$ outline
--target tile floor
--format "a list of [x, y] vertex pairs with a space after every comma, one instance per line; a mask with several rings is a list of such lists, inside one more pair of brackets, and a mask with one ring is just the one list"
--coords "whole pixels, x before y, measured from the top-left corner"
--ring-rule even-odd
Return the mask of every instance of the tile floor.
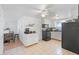
[[[61, 48], [61, 41], [55, 40], [53, 39], [49, 41], [41, 41], [37, 44], [27, 47], [25, 47], [19, 40], [15, 41], [17, 42], [13, 44], [15, 45], [11, 44], [10, 43], [9, 48], [7, 44], [7, 48], [5, 44], [5, 50], [4, 48], [5, 52], [4, 50], [4, 55], [78, 55], [67, 50]], [[17, 44], [16, 45], [16, 43], [17, 43]], [[11, 47], [11, 48], [10, 49], [10, 47]]]

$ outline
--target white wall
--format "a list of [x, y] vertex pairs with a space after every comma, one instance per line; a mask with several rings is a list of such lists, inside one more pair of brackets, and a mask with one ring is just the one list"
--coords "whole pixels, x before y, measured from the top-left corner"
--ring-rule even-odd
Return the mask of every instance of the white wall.
[[1, 5], [0, 6], [0, 54], [3, 54], [3, 35], [4, 25], [3, 12]]

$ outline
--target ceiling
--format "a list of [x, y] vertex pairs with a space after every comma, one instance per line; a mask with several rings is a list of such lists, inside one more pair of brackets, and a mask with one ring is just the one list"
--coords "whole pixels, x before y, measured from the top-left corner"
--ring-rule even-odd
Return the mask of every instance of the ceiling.
[[26, 5], [22, 4], [24, 5], [20, 4], [22, 5], [16, 4], [18, 5], [14, 4], [16, 5], [2, 5], [3, 7], [4, 12], [7, 14], [13, 14], [17, 15], [20, 14], [18, 15], [25, 14], [26, 16], [30, 15], [28, 16], [34, 16], [38, 14], [39, 12], [40, 11], [44, 9], [44, 5], [36, 4], [24, 4]]
[[50, 18], [52, 15], [59, 15], [61, 17], [67, 17], [65, 18], [73, 16], [78, 16], [78, 5], [76, 4], [59, 4], [51, 5], [53, 4], [49, 5], [48, 4], [47, 8], [49, 12], [50, 16], [49, 14]]
[[2, 6], [4, 13], [4, 18], [7, 20], [14, 22], [16, 22], [20, 17], [25, 16], [33, 17], [37, 18], [41, 18], [41, 14], [44, 9], [47, 9], [48, 13], [48, 18], [50, 18], [54, 16], [59, 15], [60, 18], [65, 18], [73, 16], [78, 16], [78, 5], [76, 4], [3, 4]]

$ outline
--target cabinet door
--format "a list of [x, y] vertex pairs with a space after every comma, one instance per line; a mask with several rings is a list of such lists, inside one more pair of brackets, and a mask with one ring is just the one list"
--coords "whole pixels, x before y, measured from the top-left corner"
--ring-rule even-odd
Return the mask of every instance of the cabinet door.
[[39, 39], [37, 35], [38, 34], [27, 34], [26, 37], [27, 35], [26, 40], [26, 46], [28, 46], [39, 42], [39, 40], [37, 39]]
[[53, 32], [52, 31], [51, 36], [53, 39], [61, 40], [61, 37], [62, 33], [60, 32]]

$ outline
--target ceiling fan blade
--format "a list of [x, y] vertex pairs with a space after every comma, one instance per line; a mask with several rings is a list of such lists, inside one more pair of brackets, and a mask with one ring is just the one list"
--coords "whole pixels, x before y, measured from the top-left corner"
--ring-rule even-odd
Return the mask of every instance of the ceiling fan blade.
[[32, 9], [40, 11], [42, 9], [34, 8]]

